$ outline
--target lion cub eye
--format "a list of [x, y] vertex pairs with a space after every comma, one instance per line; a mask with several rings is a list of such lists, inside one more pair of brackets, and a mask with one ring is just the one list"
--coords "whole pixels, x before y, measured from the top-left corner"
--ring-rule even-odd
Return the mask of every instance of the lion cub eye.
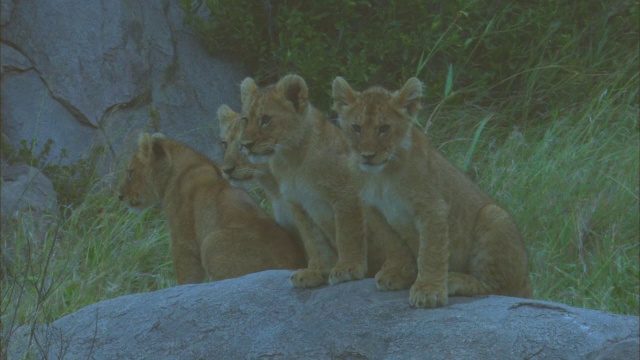
[[244, 126], [248, 125], [249, 120], [247, 119], [249, 118], [243, 117], [241, 119], [242, 123]]
[[228, 143], [225, 141], [221, 141], [221, 145], [224, 150], [226, 150], [228, 146]]
[[271, 122], [272, 118], [271, 116], [267, 115], [263, 115], [260, 120], [260, 126], [262, 127], [266, 126]]
[[388, 124], [386, 124], [378, 127], [378, 134], [381, 135], [385, 134], [389, 131], [390, 127]]
[[352, 129], [355, 133], [359, 135], [361, 133], [361, 129], [360, 125], [354, 124], [353, 126], [352, 124]]

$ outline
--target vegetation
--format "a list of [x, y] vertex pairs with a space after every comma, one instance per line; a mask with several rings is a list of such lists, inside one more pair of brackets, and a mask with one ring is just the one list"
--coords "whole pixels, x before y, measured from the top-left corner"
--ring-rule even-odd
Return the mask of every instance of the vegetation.
[[[436, 1], [410, 0], [328, 0], [324, 1], [180, 0], [190, 20], [212, 52], [232, 56], [245, 64], [258, 81], [269, 83], [287, 73], [294, 72], [304, 77], [312, 90], [313, 103], [322, 109], [329, 109], [331, 82], [336, 75], [342, 75], [357, 89], [375, 84], [397, 89], [409, 76], [417, 76], [427, 84], [427, 104], [444, 103], [456, 106], [467, 103], [483, 106], [497, 106], [502, 111], [514, 111], [510, 124], [526, 124], [534, 121], [570, 91], [580, 100], [608, 73], [620, 69], [629, 61], [630, 49], [637, 49], [639, 12], [637, 0], [565, 2], [547, 0], [510, 2], [473, 0]], [[443, 98], [446, 81], [453, 90]], [[209, 16], [197, 16], [208, 10]]]
[[40, 151], [36, 151], [38, 143], [37, 139], [32, 139], [28, 144], [26, 140], [22, 140], [19, 148], [15, 149], [5, 144], [1, 155], [10, 163], [22, 163], [38, 169], [51, 180], [57, 195], [60, 208], [67, 215], [67, 209], [73, 208], [81, 203], [88, 192], [97, 174], [96, 165], [104, 152], [104, 147], [94, 147], [90, 155], [70, 164], [64, 164], [68, 157], [66, 149], [62, 149], [60, 154], [55, 161], [51, 161], [50, 155], [54, 141], [49, 139], [44, 143]]
[[[317, 107], [329, 113], [331, 80], [340, 74], [359, 90], [374, 83], [397, 89], [409, 76], [417, 76], [427, 84], [427, 95], [420, 123], [442, 152], [515, 216], [529, 246], [535, 298], [618, 313], [640, 315], [639, 261], [639, 133], [638, 120], [640, 82], [638, 36], [639, 5], [637, 1], [534, 2], [436, 1], [426, 5], [421, 1], [284, 1], [195, 1], [181, 0], [204, 43], [215, 52], [229, 54], [243, 61], [258, 80], [267, 83], [291, 71], [308, 79]], [[2, 240], [5, 254], [12, 253], [2, 280], [2, 322], [7, 333], [18, 325], [49, 322], [89, 304], [126, 294], [156, 290], [175, 284], [165, 223], [156, 209], [142, 214], [131, 214], [117, 201], [114, 189], [102, 186], [121, 176], [113, 173], [108, 180], [89, 177], [88, 195], [63, 218], [50, 219], [51, 227], [37, 238], [30, 217], [18, 219], [15, 234]], [[210, 9], [209, 17], [197, 17], [197, 3]]]

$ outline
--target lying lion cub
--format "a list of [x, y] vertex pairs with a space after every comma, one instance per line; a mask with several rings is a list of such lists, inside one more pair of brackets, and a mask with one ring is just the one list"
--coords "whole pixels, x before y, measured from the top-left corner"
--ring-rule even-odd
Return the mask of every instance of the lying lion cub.
[[206, 274], [215, 281], [270, 269], [297, 269], [305, 265], [303, 251], [294, 240], [254, 203], [245, 191], [232, 187], [223, 177], [217, 166], [207, 158], [181, 143], [164, 138], [161, 134], [142, 133], [139, 140], [139, 146], [127, 169], [127, 174], [120, 191], [120, 199], [133, 209], [143, 210], [161, 201], [170, 231], [174, 264], [178, 284], [198, 283], [203, 281]]
[[242, 144], [252, 163], [267, 163], [280, 188], [282, 194], [288, 200], [309, 259], [308, 268], [296, 271], [290, 279], [296, 287], [316, 287], [328, 283], [332, 284], [364, 278], [367, 268], [365, 231], [362, 208], [353, 177], [348, 166], [349, 148], [339, 130], [308, 102], [308, 88], [301, 76], [287, 75], [274, 84], [260, 89], [250, 77], [241, 83], [242, 114], [245, 126], [242, 138]]
[[423, 86], [417, 78], [411, 78], [399, 91], [391, 92], [379, 87], [374, 87], [360, 93], [352, 89], [343, 78], [337, 77], [333, 83], [334, 108], [339, 116], [339, 121], [351, 147], [353, 164], [366, 174], [360, 193], [363, 201], [377, 208], [402, 240], [402, 244], [394, 243], [387, 255], [387, 262], [376, 276], [377, 284], [381, 289], [398, 289], [415, 275], [396, 270], [402, 266], [397, 262], [417, 262], [417, 277], [410, 290], [410, 303], [417, 307], [446, 306], [449, 295], [471, 296], [485, 294], [494, 294], [523, 297], [531, 297], [531, 288], [528, 276], [527, 253], [523, 240], [510, 215], [433, 148], [421, 130], [412, 123], [419, 110]]

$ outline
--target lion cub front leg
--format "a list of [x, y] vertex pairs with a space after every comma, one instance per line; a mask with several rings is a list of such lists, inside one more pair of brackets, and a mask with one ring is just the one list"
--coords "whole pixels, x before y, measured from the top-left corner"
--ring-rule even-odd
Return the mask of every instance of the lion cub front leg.
[[365, 220], [371, 231], [369, 241], [378, 248], [383, 249], [385, 256], [385, 260], [382, 266], [375, 276], [376, 284], [377, 288], [384, 291], [407, 289], [415, 282], [416, 276], [416, 260], [409, 247], [399, 235], [389, 224], [384, 216], [378, 209], [372, 206], [365, 206]]
[[448, 206], [441, 200], [431, 211], [418, 211], [417, 214], [424, 214], [422, 218], [417, 219], [417, 224], [419, 236], [419, 246], [417, 260], [418, 273], [417, 278], [410, 290], [410, 302], [412, 306], [423, 308], [430, 308], [447, 305], [448, 299], [448, 289], [447, 285], [448, 275], [449, 240], [447, 218]]
[[322, 231], [300, 204], [290, 201], [289, 205], [297, 227], [303, 242], [304, 247], [307, 254], [308, 262], [307, 268], [298, 270], [293, 273], [290, 279], [293, 285], [297, 287], [310, 288], [321, 286], [326, 284], [332, 267], [336, 260], [336, 256], [328, 240]]
[[338, 262], [329, 275], [329, 283], [333, 285], [342, 282], [363, 279], [367, 271], [367, 255], [364, 218], [362, 206], [358, 197], [348, 197], [346, 196], [334, 203], [334, 214], [336, 233], [336, 246], [338, 254]]

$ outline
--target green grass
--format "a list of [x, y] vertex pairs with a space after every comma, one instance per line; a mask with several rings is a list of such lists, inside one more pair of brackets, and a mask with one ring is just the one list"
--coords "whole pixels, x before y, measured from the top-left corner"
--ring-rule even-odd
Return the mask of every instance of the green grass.
[[[484, 141], [475, 152], [470, 175], [502, 205], [513, 213], [528, 244], [535, 298], [566, 303], [570, 305], [622, 313], [639, 314], [639, 275], [638, 201], [638, 154], [637, 109], [629, 109], [612, 123], [607, 115], [593, 116], [579, 114], [574, 117], [559, 116], [550, 122], [551, 127], [529, 137], [517, 128], [513, 129], [500, 144], [495, 141], [503, 129], [484, 130], [483, 135]], [[465, 148], [472, 145], [474, 132], [469, 128], [469, 137], [446, 143], [442, 148], [461, 168], [465, 160]]]
[[170, 252], [169, 237], [165, 223], [156, 208], [140, 214], [130, 212], [120, 204], [112, 190], [96, 187], [79, 207], [70, 211], [71, 215], [67, 218], [54, 217], [49, 219], [51, 223], [45, 232], [39, 232], [29, 217], [18, 219], [15, 224], [17, 231], [13, 236], [3, 239], [4, 252], [7, 259], [5, 277], [2, 281], [2, 320], [5, 332], [18, 325], [49, 322], [98, 301], [126, 294], [151, 291], [175, 285]]
[[639, 223], [639, 189], [638, 80], [637, 53], [629, 59], [628, 67], [633, 69], [631, 77], [623, 76], [630, 69], [623, 69], [608, 76], [589, 96], [578, 103], [570, 103], [544, 114], [540, 123], [526, 127], [504, 126], [512, 112], [493, 113], [492, 108], [480, 109], [457, 106], [440, 113], [429, 132], [446, 155], [462, 169], [467, 168], [470, 176], [501, 204], [513, 213], [528, 243], [535, 298], [560, 302], [575, 306], [636, 315], [640, 314], [639, 259], [640, 250]]

